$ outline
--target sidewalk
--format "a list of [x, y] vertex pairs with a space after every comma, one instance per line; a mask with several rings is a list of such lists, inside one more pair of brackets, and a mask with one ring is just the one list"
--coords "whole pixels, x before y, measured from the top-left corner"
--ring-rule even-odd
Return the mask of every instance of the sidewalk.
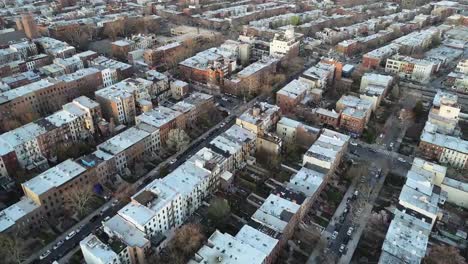
[[107, 206], [111, 206], [112, 203], [114, 199], [111, 199], [105, 203], [95, 211], [84, 218], [72, 227], [67, 230], [60, 235], [53, 241], [38, 251], [37, 251], [33, 254], [26, 260], [22, 263], [26, 264], [30, 263], [36, 259], [38, 259], [41, 254], [46, 251], [52, 249], [52, 248], [58, 241], [63, 240], [65, 241], [65, 237], [72, 231], [78, 229], [81, 225], [85, 225], [88, 224], [90, 219], [96, 215], [98, 215], [101, 210], [105, 207]]
[[310, 264], [319, 263], [315, 260], [322, 254], [328, 243], [328, 239], [331, 235], [335, 227], [336, 222], [346, 207], [347, 198], [353, 197], [352, 196], [360, 178], [356, 177], [351, 184], [343, 197], [341, 202], [335, 211], [335, 212], [328, 225], [322, 233], [318, 242], [310, 256], [306, 264]]

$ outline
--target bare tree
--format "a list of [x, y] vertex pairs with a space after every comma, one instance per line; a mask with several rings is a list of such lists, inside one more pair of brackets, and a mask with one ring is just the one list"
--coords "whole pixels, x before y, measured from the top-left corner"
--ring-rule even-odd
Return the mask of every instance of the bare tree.
[[70, 208], [71, 208], [77, 211], [79, 216], [83, 216], [86, 212], [86, 208], [93, 196], [92, 190], [90, 186], [78, 186], [80, 187], [73, 188], [69, 190], [66, 194], [66, 202]]
[[23, 262], [26, 258], [24, 244], [19, 240], [18, 236], [12, 236], [4, 234], [0, 234], [0, 259], [2, 259], [2, 263], [9, 264], [18, 264]]
[[201, 246], [205, 238], [204, 234], [203, 236], [201, 225], [197, 224], [190, 223], [183, 226], [176, 230], [173, 239], [170, 244], [170, 247], [180, 254], [180, 253], [187, 258], [192, 256]]
[[169, 149], [173, 150], [178, 152], [184, 148], [189, 144], [190, 140], [189, 136], [187, 134], [183, 129], [178, 128], [176, 129], [172, 129], [170, 132], [169, 130], [168, 139], [166, 143]]
[[93, 38], [92, 29], [88, 26], [77, 26], [67, 30], [63, 33], [64, 40], [72, 45], [80, 48], [83, 49], [87, 48], [89, 44], [89, 40]]
[[465, 264], [467, 263], [465, 259], [461, 256], [460, 251], [456, 248], [452, 246], [450, 246], [434, 245], [430, 250], [428, 255], [423, 259], [423, 263], [428, 264]]
[[114, 22], [109, 22], [104, 25], [103, 34], [105, 35], [113, 41], [115, 41], [119, 35], [123, 35], [124, 29], [124, 23], [121, 21], [112, 21]]

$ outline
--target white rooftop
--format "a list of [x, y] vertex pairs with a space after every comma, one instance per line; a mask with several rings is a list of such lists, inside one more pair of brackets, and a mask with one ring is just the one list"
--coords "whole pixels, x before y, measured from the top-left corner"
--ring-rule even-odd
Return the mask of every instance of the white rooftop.
[[0, 212], [0, 232], [2, 232], [13, 226], [18, 220], [40, 207], [34, 203], [30, 198], [26, 197], [22, 197], [22, 199], [16, 203], [6, 208]]
[[136, 127], [132, 127], [127, 130], [98, 145], [98, 149], [106, 152], [115, 155], [134, 145], [149, 136], [149, 133]]
[[321, 185], [323, 182], [326, 175], [322, 172], [317, 171], [306, 167], [302, 167], [294, 176], [292, 176], [287, 186], [288, 188], [293, 190], [297, 192], [302, 192], [308, 197], [312, 197]]
[[253, 220], [261, 223], [273, 229], [274, 230], [282, 233], [288, 224], [291, 218], [296, 214], [300, 207], [301, 206], [297, 204], [273, 194], [270, 194], [259, 209], [256, 211], [252, 217]]
[[178, 111], [162, 106], [158, 106], [148, 112], [146, 112], [136, 117], [136, 122], [139, 123], [145, 123], [155, 127], [159, 128], [172, 121], [181, 115], [182, 113]]
[[308, 82], [295, 79], [289, 83], [277, 92], [277, 94], [280, 94], [291, 98], [295, 98], [305, 93], [310, 89], [312, 85]]
[[27, 188], [32, 192], [39, 196], [44, 193], [53, 188], [57, 188], [81, 174], [85, 172], [87, 169], [76, 162], [70, 159], [69, 159], [51, 168], [28, 181], [22, 184], [26, 188]]
[[123, 218], [117, 214], [103, 224], [105, 232], [109, 234], [112, 234], [118, 237], [128, 246], [133, 247], [137, 247], [141, 248], [148, 244], [149, 240], [145, 237], [145, 233], [138, 229]]

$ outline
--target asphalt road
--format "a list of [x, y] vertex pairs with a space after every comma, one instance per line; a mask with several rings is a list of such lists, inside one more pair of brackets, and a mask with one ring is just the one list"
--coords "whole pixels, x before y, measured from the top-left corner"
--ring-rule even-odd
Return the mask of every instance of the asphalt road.
[[[125, 204], [118, 204], [112, 207], [110, 201], [94, 212], [86, 217], [72, 228], [65, 233], [61, 235], [54, 241], [31, 256], [23, 263], [32, 263], [49, 264], [56, 260], [58, 260], [64, 256], [69, 252], [79, 246], [80, 241], [91, 233], [97, 228], [101, 226], [101, 222], [105, 217], [115, 215]], [[230, 115], [217, 124], [191, 143], [186, 149], [172, 156], [149, 172], [134, 184], [136, 192], [141, 189], [159, 176], [159, 171], [163, 166], [167, 166], [169, 172], [174, 170], [201, 149], [211, 142], [214, 138], [222, 133], [235, 123], [236, 117], [254, 105], [257, 101], [264, 100], [265, 96], [259, 96], [244, 104], [236, 104], [236, 102], [241, 102], [241, 100], [228, 96], [224, 96], [229, 99], [229, 104], [226, 108], [230, 109]], [[92, 223], [88, 221], [95, 215], [99, 215], [101, 209], [108, 206], [110, 208], [101, 216]], [[76, 229], [81, 226], [80, 232], [69, 240], [65, 240], [66, 235]], [[39, 260], [39, 256], [48, 250], [52, 253], [42, 260]], [[52, 249], [55, 244], [62, 239], [64, 242], [60, 247], [55, 250]], [[176, 161], [171, 163], [172, 159]]]
[[[91, 233], [97, 228], [101, 226], [101, 221], [108, 216], [112, 216], [125, 205], [122, 203], [118, 203], [114, 206], [112, 206], [113, 200], [110, 200], [93, 213], [89, 215], [79, 223], [65, 233], [61, 235], [54, 241], [29, 258], [25, 263], [30, 263], [48, 264], [54, 261], [59, 259], [72, 249], [78, 246], [80, 241]], [[83, 225], [79, 232], [69, 240], [65, 240], [65, 237], [73, 230], [77, 230], [80, 225]], [[45, 258], [39, 261], [39, 256], [49, 249], [52, 252]], [[53, 251], [53, 246], [60, 240], [65, 241], [60, 247]], [[91, 222], [89, 220], [95, 215], [99, 216], [95, 221]], [[107, 207], [108, 209], [100, 216], [100, 210]]]

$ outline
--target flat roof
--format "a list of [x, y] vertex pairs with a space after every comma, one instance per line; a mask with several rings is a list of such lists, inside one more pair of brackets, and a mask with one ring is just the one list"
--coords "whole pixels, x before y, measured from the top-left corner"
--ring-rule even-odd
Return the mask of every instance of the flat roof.
[[23, 196], [21, 200], [10, 206], [6, 208], [0, 212], [0, 233], [15, 225], [16, 221], [27, 215], [40, 207], [34, 203], [30, 198]]
[[138, 229], [123, 218], [117, 214], [103, 224], [105, 232], [109, 234], [110, 233], [115, 235], [121, 239], [127, 246], [133, 247], [137, 247], [142, 248], [150, 242], [146, 237], [146, 234], [142, 231]]
[[27, 188], [38, 196], [50, 190], [50, 189], [59, 187], [69, 181], [80, 175], [86, 171], [86, 168], [78, 163], [70, 159], [69, 159], [49, 169], [28, 181], [24, 182], [22, 185]]
[[248, 263], [251, 264], [263, 264], [267, 256], [266, 254], [252, 246], [226, 233], [222, 233], [217, 230], [209, 237], [208, 241], [209, 245], [205, 245], [200, 248], [193, 259], [189, 261], [189, 264], [204, 263], [219, 263], [242, 264]]
[[119, 259], [119, 255], [115, 252], [107, 245], [100, 240], [99, 240], [97, 236], [93, 234], [90, 234], [82, 240], [80, 242], [80, 247], [91, 253], [93, 257], [98, 259], [103, 263], [113, 263], [113, 261]]
[[312, 197], [321, 185], [323, 182], [326, 175], [323, 171], [317, 171], [306, 167], [302, 167], [295, 175], [293, 175], [287, 185], [288, 188], [298, 192], [302, 192], [308, 197]]
[[244, 225], [239, 231], [236, 235], [235, 238], [243, 242], [248, 244], [253, 247], [267, 255], [270, 255], [273, 250], [276, 246], [278, 242], [278, 240], [265, 234], [258, 230], [248, 225]]
[[283, 232], [292, 217], [296, 214], [300, 207], [300, 205], [285, 199], [273, 194], [270, 194], [258, 210], [256, 211], [252, 217], [253, 220], [261, 223], [279, 232]]
[[174, 120], [182, 114], [181, 112], [172, 109], [167, 107], [161, 106], [159, 106], [154, 108], [150, 111], [144, 113], [136, 117], [137, 123], [145, 123], [155, 127], [159, 128], [170, 122]]
[[418, 190], [412, 188], [408, 185], [405, 184], [402, 189], [399, 198], [400, 202], [403, 201], [422, 210], [431, 214], [437, 214], [439, 210], [438, 205], [439, 199], [439, 195], [434, 192], [430, 195], [428, 195]]
[[115, 155], [121, 152], [143, 140], [151, 134], [143, 130], [136, 127], [132, 127], [127, 130], [119, 134], [100, 144], [97, 148], [108, 153]]
[[292, 98], [296, 98], [301, 95], [305, 93], [310, 89], [312, 85], [308, 82], [300, 80], [294, 79], [294, 80], [290, 82], [276, 93], [279, 94]]

